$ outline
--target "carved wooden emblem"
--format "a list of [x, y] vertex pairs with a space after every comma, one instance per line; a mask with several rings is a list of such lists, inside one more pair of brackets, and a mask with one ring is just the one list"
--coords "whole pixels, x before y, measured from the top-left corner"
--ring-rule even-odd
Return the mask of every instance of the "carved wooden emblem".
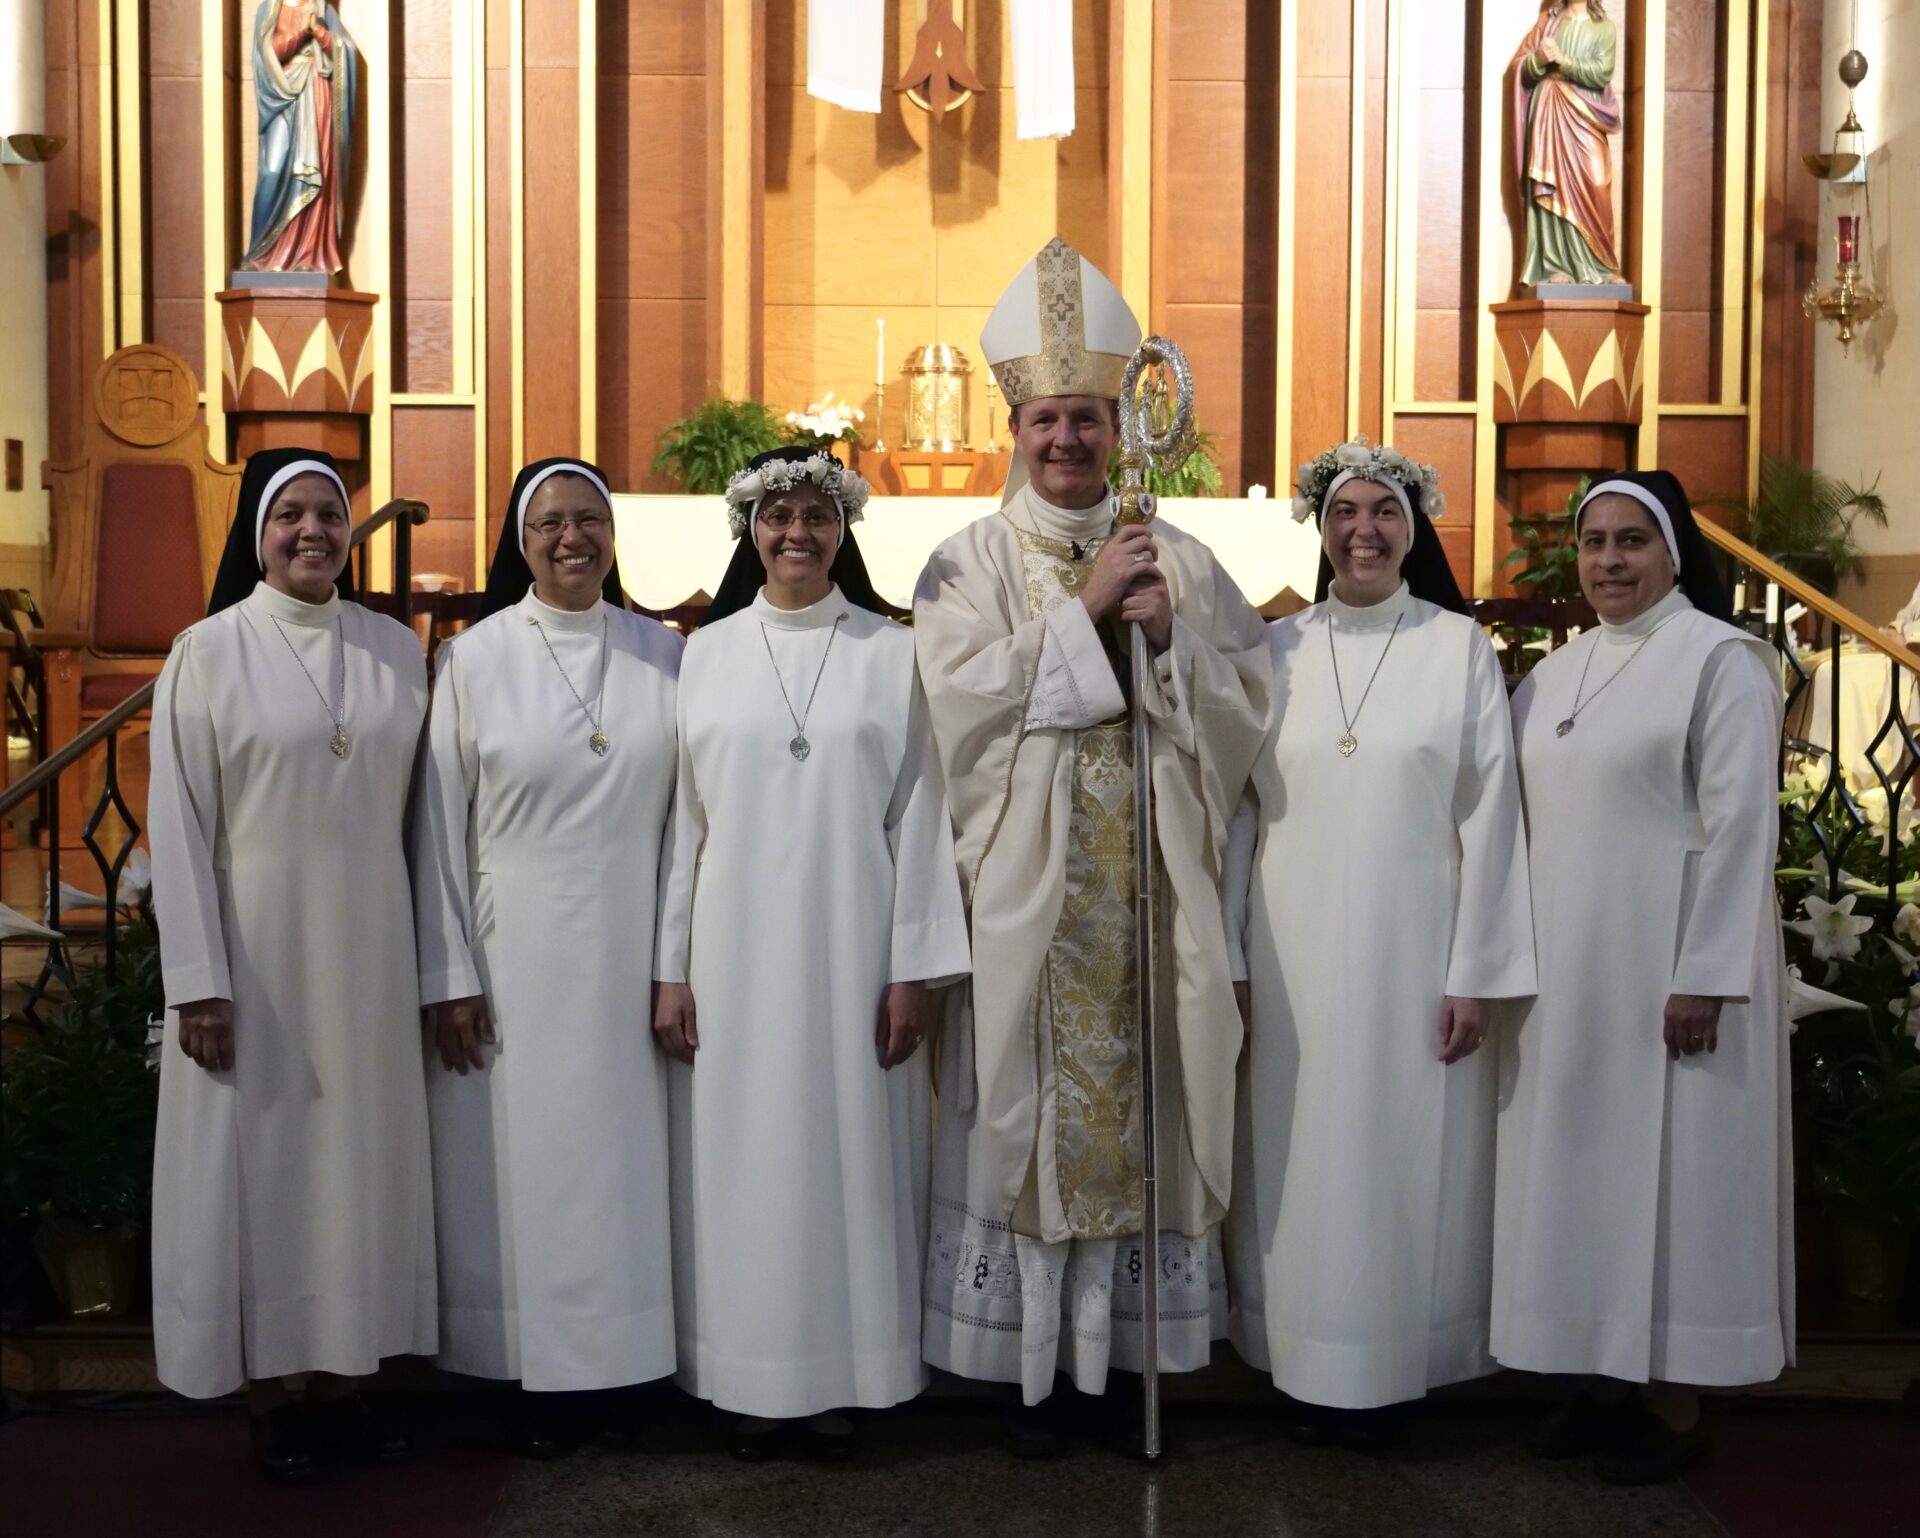
[[179, 356], [166, 349], [153, 346], [137, 346], [121, 350], [96, 376], [95, 405], [101, 424], [116, 437], [133, 445], [152, 447], [171, 442], [194, 425], [198, 385], [191, 370]]
[[907, 95], [912, 102], [928, 111], [936, 125], [949, 107], [960, 107], [974, 92], [985, 89], [966, 59], [964, 31], [952, 17], [951, 0], [929, 0], [926, 19], [919, 30], [913, 60], [893, 90]]

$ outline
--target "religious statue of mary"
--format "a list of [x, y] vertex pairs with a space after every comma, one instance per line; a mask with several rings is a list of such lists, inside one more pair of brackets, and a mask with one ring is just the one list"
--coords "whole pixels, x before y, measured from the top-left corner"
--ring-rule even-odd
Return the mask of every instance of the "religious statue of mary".
[[338, 271], [359, 52], [342, 26], [335, 6], [322, 0], [261, 0], [253, 28], [254, 82], [259, 118], [259, 147], [250, 239], [243, 270], [329, 273]]
[[1615, 246], [1609, 135], [1619, 131], [1623, 119], [1611, 83], [1616, 61], [1617, 33], [1600, 0], [1545, 0], [1539, 18], [1518, 49], [1512, 64], [1512, 92], [1519, 179], [1525, 211], [1525, 253], [1521, 282], [1530, 286], [1548, 283], [1602, 284], [1623, 282]]

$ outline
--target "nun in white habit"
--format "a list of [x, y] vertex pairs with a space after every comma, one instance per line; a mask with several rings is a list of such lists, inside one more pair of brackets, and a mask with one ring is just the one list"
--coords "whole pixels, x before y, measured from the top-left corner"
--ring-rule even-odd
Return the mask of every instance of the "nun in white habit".
[[1678, 479], [1660, 471], [1613, 476], [1592, 487], [1575, 516], [1579, 577], [1601, 625], [1551, 654], [1524, 681], [1512, 702], [1529, 826], [1540, 970], [1539, 997], [1503, 1042], [1492, 1350], [1504, 1366], [1591, 1378], [1531, 1439], [1542, 1456], [1597, 1454], [1602, 1477], [1630, 1484], [1667, 1478], [1705, 1457], [1710, 1442], [1695, 1390], [1768, 1381], [1792, 1358], [1793, 1306], [1785, 965], [1774, 886], [1781, 689], [1770, 647], [1730, 625], [1730, 605]]
[[1494, 1063], [1479, 1052], [1500, 1001], [1532, 993], [1534, 958], [1519, 794], [1504, 682], [1489, 641], [1467, 612], [1428, 514], [1443, 505], [1432, 469], [1359, 439], [1302, 466], [1296, 517], [1317, 516], [1324, 546], [1315, 605], [1270, 627], [1277, 717], [1236, 823], [1223, 884], [1230, 953], [1250, 987], [1250, 1036], [1235, 1123], [1236, 1161], [1226, 1240], [1235, 1348], [1295, 1401], [1303, 1429], [1351, 1441], [1376, 1440], [1398, 1422], [1390, 1407], [1495, 1368], [1487, 1348], [1494, 1142]]
[[679, 766], [672, 865], [663, 899], [655, 1033], [673, 1057], [674, 1282], [682, 1386], [740, 1417], [735, 1451], [754, 1459], [797, 1437], [817, 1456], [844, 1456], [851, 1430], [835, 1409], [889, 1406], [918, 1394], [928, 1378], [920, 1357], [920, 1260], [926, 1241], [930, 1103], [925, 991], [966, 974], [968, 949], [947, 811], [909, 631], [881, 613], [848, 527], [866, 501], [866, 484], [825, 454], [794, 449], [761, 456], [735, 478], [727, 499], [739, 546], [706, 624], [689, 639], [679, 690]]
[[[248, 1384], [256, 1460], [268, 1479], [296, 1483], [323, 1475], [338, 1456], [402, 1457], [406, 1443], [367, 1414], [349, 1380], [374, 1372], [382, 1357], [435, 1350], [435, 1271], [413, 929], [403, 823], [428, 692], [419, 644], [410, 629], [343, 598], [350, 534], [348, 494], [330, 458], [313, 450], [278, 449], [250, 458], [206, 619], [181, 634], [163, 670], [154, 696], [149, 824], [168, 1025], [162, 1059], [153, 1197], [154, 1338], [160, 1381], [191, 1398], [217, 1397]], [[306, 1403], [294, 1403], [281, 1378], [314, 1372]]]
[[615, 563], [611, 503], [601, 471], [580, 459], [547, 458], [518, 475], [487, 587], [488, 617], [441, 647], [416, 826], [415, 859], [422, 1002], [432, 1006], [437, 1055], [428, 1075], [441, 1267], [441, 1367], [520, 1384], [512, 1440], [524, 1456], [555, 1456], [590, 1431], [620, 1431], [634, 1408], [612, 1391], [670, 1374], [675, 1364], [669, 1233], [665, 1064], [649, 1032], [656, 892], [677, 764], [675, 697], [682, 640], [658, 622], [626, 610]]

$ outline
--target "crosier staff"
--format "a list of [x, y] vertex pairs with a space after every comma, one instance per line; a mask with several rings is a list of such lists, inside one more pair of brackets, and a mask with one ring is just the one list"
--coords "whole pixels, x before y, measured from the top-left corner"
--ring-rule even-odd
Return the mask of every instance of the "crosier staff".
[[[1153, 824], [1148, 717], [1144, 707], [1153, 657], [1141, 623], [1130, 626], [1136, 877], [1135, 905], [1139, 1058], [1142, 1111], [1142, 1372], [1145, 1457], [1151, 1460], [1161, 1456], [1158, 1344], [1159, 1293], [1155, 1059], [1155, 986]], [[1167, 472], [1178, 469], [1194, 448], [1193, 380], [1184, 352], [1170, 339], [1155, 334], [1144, 339], [1123, 371], [1118, 401], [1120, 440], [1120, 525], [1147, 523], [1156, 513], [1155, 496], [1144, 488], [1146, 471], [1155, 464]], [[1163, 431], [1155, 432], [1156, 392], [1140, 390], [1147, 370], [1157, 366], [1171, 375], [1174, 397], [1171, 419]]]

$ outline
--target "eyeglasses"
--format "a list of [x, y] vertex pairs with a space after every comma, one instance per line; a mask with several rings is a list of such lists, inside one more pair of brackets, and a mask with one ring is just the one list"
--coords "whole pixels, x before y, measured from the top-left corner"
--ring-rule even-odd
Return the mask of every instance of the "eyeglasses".
[[529, 531], [544, 540], [558, 539], [564, 529], [571, 527], [590, 537], [598, 534], [608, 528], [612, 521], [608, 514], [588, 512], [564, 517], [550, 516], [528, 522], [526, 526]]
[[786, 532], [798, 521], [807, 532], [818, 532], [838, 525], [840, 520], [838, 512], [815, 508], [800, 512], [787, 508], [777, 508], [759, 515], [759, 522], [777, 532]]

